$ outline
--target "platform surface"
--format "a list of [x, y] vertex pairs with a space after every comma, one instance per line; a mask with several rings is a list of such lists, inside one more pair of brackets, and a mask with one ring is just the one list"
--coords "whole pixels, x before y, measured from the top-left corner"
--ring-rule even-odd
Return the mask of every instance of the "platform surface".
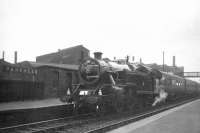
[[39, 100], [29, 101], [18, 101], [14, 102], [0, 103], [0, 111], [16, 110], [19, 109], [25, 109], [38, 108], [47, 107], [54, 106], [65, 105], [68, 103], [64, 103], [62, 102], [57, 98], [54, 98], [50, 99]]
[[169, 110], [158, 114], [147, 118], [136, 122], [111, 131], [108, 133], [200, 133], [200, 100], [197, 100], [192, 102]]

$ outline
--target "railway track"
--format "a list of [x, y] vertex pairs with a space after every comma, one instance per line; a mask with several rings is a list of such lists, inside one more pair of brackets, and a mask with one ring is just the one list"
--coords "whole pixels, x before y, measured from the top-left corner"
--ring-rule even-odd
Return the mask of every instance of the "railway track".
[[75, 125], [80, 124], [84, 122], [91, 121], [93, 118], [94, 120], [94, 113], [89, 113], [87, 114], [83, 114], [75, 116], [61, 118], [50, 120], [38, 122], [25, 124], [13, 126], [10, 127], [0, 128], [0, 133], [37, 133], [52, 132], [63, 128], [64, 127], [69, 127]]
[[1, 128], [0, 131], [2, 133], [64, 133], [68, 132], [73, 133], [81, 132], [90, 133], [100, 133], [104, 132], [123, 126], [127, 124], [156, 114], [164, 111], [184, 104], [192, 101], [196, 99], [191, 99], [185, 101], [164, 106], [160, 106], [156, 108], [151, 108], [147, 110], [149, 111], [145, 111], [138, 113], [130, 113], [112, 114], [102, 117], [97, 117], [92, 113], [69, 117], [47, 121], [40, 122], [16, 126], [4, 128]]

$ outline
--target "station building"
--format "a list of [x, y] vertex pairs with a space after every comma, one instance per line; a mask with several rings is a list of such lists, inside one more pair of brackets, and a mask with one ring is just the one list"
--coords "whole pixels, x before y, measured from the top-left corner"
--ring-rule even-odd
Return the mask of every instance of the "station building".
[[24, 100], [37, 99], [41, 99], [43, 96], [42, 91], [43, 93], [43, 83], [38, 80], [37, 77], [38, 72], [36, 68], [29, 67], [25, 66], [21, 66], [17, 64], [12, 64], [1, 59], [0, 62], [0, 102], [19, 101]]
[[61, 97], [66, 94], [68, 89], [72, 90], [72, 84], [76, 84], [79, 82], [78, 73], [78, 64], [86, 58], [88, 58], [90, 53], [88, 49], [87, 49], [81, 45], [61, 50], [57, 52], [36, 57], [36, 62], [27, 61], [19, 62], [15, 62], [14, 64], [7, 62], [2, 59], [0, 62], [0, 102], [17, 101], [37, 99], [52, 98], [57, 98]]

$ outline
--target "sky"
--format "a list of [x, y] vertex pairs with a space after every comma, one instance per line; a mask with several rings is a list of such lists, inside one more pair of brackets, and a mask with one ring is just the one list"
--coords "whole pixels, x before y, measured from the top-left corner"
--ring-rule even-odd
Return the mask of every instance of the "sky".
[[0, 0], [0, 58], [2, 58], [2, 51], [5, 51], [5, 60], [14, 63], [14, 51], [18, 51], [18, 61], [25, 61], [23, 60], [35, 61], [36, 56], [55, 52], [61, 49], [78, 45], [83, 45], [91, 51], [91, 56], [95, 51], [99, 51], [103, 52], [103, 57], [107, 57], [111, 59], [115, 58], [123, 58], [128, 55], [135, 57], [135, 61], [139, 61], [140, 57], [144, 63], [153, 63], [162, 64], [162, 53], [165, 52], [165, 64], [172, 65], [172, 56], [176, 56], [176, 66], [185, 66], [185, 71], [200, 71], [200, 0], [97, 0], [13, 0]]

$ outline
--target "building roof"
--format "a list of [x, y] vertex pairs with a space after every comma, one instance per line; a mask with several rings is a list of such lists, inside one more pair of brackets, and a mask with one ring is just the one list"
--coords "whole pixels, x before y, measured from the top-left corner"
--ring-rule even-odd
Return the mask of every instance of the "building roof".
[[0, 64], [13, 67], [25, 67], [27, 66], [22, 66], [18, 64], [14, 64], [6, 61], [2, 59], [0, 59]]
[[59, 50], [56, 52], [51, 53], [38, 56], [37, 55], [37, 59], [38, 57], [49, 56], [53, 56], [57, 54], [59, 52], [60, 53], [70, 51], [73, 49], [80, 48], [82, 48], [89, 52], [89, 50], [82, 45], [78, 45], [76, 46], [67, 48]]
[[78, 48], [82, 48], [88, 51], [89, 53], [89, 50], [82, 45], [79, 45], [75, 46], [67, 48], [60, 50], [61, 52], [64, 51], [71, 51], [73, 49]]
[[36, 68], [43, 67], [51, 67], [63, 69], [72, 70], [78, 70], [78, 67], [80, 66], [76, 65], [66, 64], [62, 64], [48, 63], [42, 63], [27, 61], [23, 61], [25, 62], [21, 62], [17, 64], [28, 67], [32, 67]]
[[0, 64], [7, 65], [14, 65], [2, 59], [0, 59]]

